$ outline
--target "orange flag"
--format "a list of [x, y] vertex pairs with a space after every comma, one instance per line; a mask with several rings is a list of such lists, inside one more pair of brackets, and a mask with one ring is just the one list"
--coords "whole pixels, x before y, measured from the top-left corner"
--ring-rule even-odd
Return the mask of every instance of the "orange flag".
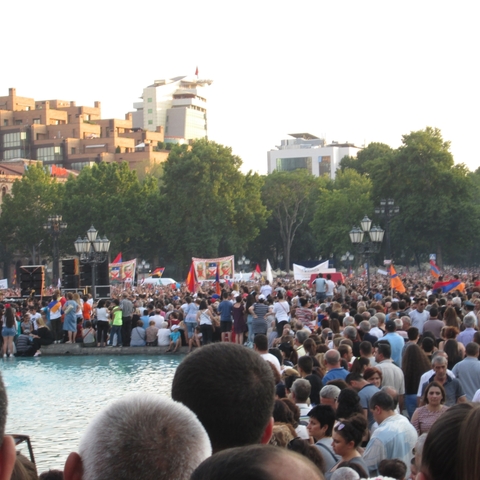
[[406, 291], [405, 286], [404, 286], [402, 281], [396, 272], [393, 266], [394, 265], [390, 265], [390, 278], [391, 288], [396, 290], [400, 293], [404, 293]]
[[195, 290], [195, 273], [193, 261], [192, 263], [189, 272], [187, 276], [186, 283], [188, 290], [193, 293]]

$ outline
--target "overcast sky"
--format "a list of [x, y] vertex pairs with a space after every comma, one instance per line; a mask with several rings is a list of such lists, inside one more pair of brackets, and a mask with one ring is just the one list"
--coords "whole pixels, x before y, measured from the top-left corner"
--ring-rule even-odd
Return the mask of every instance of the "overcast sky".
[[205, 0], [118, 2], [103, 0], [77, 2], [24, 0], [20, 2], [2, 2], [2, 65], [0, 77], [0, 96], [7, 95], [9, 87], [16, 87], [18, 95], [42, 100], [58, 98], [92, 106], [96, 99], [102, 102], [102, 118], [123, 118], [142, 94], [142, 89], [157, 79], [194, 74], [198, 65], [200, 78], [212, 78], [213, 84], [207, 89], [209, 139], [231, 147], [243, 160], [245, 169], [267, 173], [267, 150], [275, 148], [288, 133], [306, 132], [332, 140], [354, 142], [360, 146], [376, 140], [398, 148], [403, 134], [429, 126], [441, 128], [445, 141], [449, 139], [456, 163], [465, 163], [472, 171], [480, 166], [476, 140], [479, 130], [479, 59], [480, 33], [476, 3], [471, 1], [448, 2], [444, 1], [260, 1], [232, 2]]

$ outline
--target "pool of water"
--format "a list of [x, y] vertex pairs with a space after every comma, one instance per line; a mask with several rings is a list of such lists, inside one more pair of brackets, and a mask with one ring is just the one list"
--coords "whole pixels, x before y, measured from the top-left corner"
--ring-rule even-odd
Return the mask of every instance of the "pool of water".
[[[7, 390], [9, 405], [6, 433], [26, 434], [31, 437], [38, 471], [40, 473], [51, 468], [63, 469], [66, 458], [71, 451], [76, 451], [80, 437], [93, 416], [110, 403], [129, 393], [148, 392], [170, 396], [170, 389], [174, 373], [183, 356], [171, 357], [132, 356], [100, 357], [47, 357], [0, 360], [0, 367]], [[28, 456], [28, 452], [26, 448], [21, 451]]]

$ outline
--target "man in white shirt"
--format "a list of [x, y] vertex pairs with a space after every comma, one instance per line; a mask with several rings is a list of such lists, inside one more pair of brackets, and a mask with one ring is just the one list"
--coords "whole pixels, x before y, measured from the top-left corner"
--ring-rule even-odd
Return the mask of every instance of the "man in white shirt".
[[336, 289], [335, 284], [331, 279], [331, 274], [327, 274], [326, 279], [327, 289], [326, 294], [327, 292], [327, 301], [331, 301], [333, 298]]
[[260, 293], [264, 295], [266, 299], [272, 292], [272, 288], [268, 280], [267, 279], [264, 286], [263, 284], [260, 290]]
[[309, 420], [308, 414], [312, 407], [307, 404], [307, 402], [311, 392], [311, 383], [304, 379], [298, 379], [293, 382], [291, 390], [291, 398], [300, 410], [300, 419], [299, 424], [295, 430], [298, 436], [303, 439], [308, 440], [309, 438], [307, 427]]
[[268, 353], [268, 339], [266, 335], [261, 334], [257, 334], [254, 339], [254, 350], [259, 353], [262, 358], [267, 361], [273, 364], [281, 376], [282, 370], [278, 358], [272, 354]]
[[412, 310], [409, 315], [412, 321], [411, 326], [418, 328], [420, 334], [423, 334], [423, 328], [425, 323], [429, 320], [430, 316], [429, 312], [425, 309], [427, 301], [423, 298], [422, 298], [418, 300], [416, 310]]

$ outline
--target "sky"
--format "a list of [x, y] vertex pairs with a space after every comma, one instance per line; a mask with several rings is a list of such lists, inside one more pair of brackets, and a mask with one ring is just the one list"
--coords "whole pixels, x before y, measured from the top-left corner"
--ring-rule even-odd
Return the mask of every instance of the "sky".
[[404, 134], [430, 126], [439, 128], [445, 140], [450, 141], [455, 163], [464, 163], [471, 171], [480, 167], [480, 154], [473, 141], [479, 131], [480, 85], [478, 12], [473, 1], [417, 1], [284, 1], [230, 2], [207, 0], [116, 2], [105, 0], [70, 2], [52, 0], [15, 2], [7, 0], [1, 6], [2, 22], [2, 56], [0, 80], [0, 96], [8, 95], [8, 88], [15, 87], [18, 95], [43, 100], [53, 99], [74, 100], [80, 105], [93, 106], [95, 100], [102, 101], [102, 118], [123, 118], [142, 94], [142, 90], [155, 80], [193, 74], [198, 65], [199, 77], [214, 80], [207, 90], [209, 139], [230, 147], [243, 161], [243, 171], [267, 172], [267, 153], [291, 133], [306, 132], [334, 141], [348, 141], [360, 146], [376, 141], [398, 148]]

